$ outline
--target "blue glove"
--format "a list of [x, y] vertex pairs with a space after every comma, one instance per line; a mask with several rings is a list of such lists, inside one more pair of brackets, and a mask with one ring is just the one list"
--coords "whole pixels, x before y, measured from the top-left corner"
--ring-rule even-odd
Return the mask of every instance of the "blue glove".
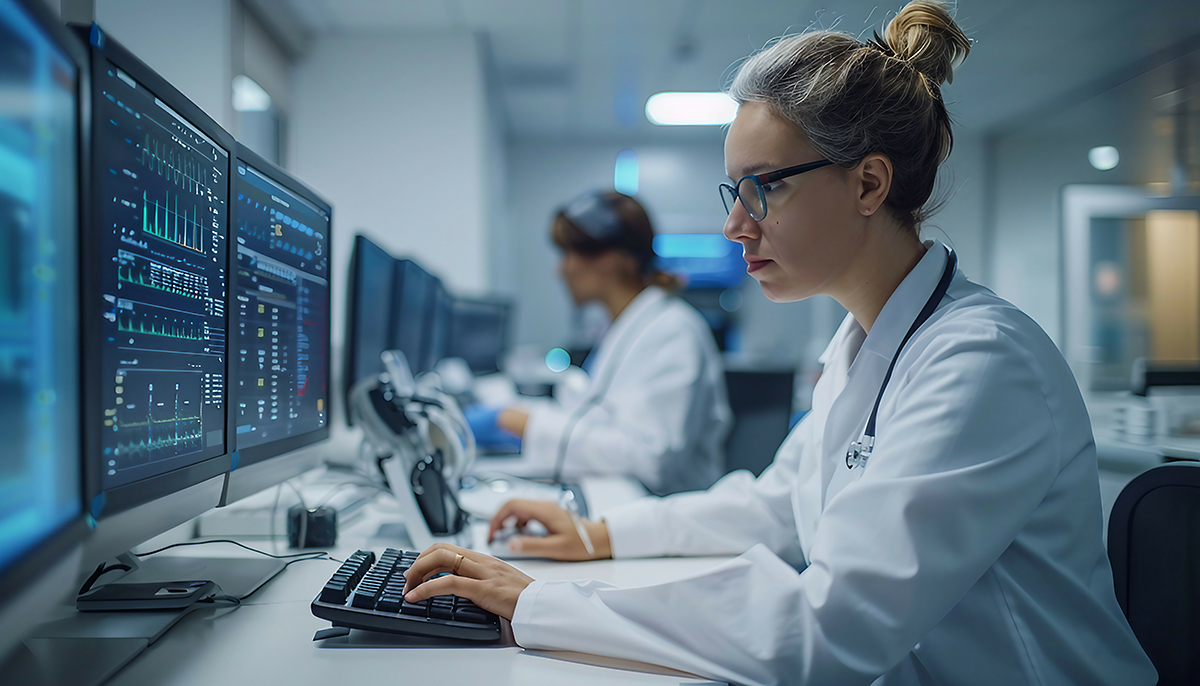
[[521, 446], [521, 438], [500, 427], [498, 423], [498, 416], [503, 408], [474, 405], [466, 408], [463, 413], [475, 437], [477, 445], [485, 449], [514, 449], [519, 450]]

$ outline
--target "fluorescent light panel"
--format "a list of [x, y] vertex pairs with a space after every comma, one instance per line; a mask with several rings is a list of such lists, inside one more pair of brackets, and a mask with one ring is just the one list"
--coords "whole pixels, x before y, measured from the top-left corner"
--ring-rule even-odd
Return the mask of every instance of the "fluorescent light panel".
[[734, 118], [739, 105], [725, 93], [707, 92], [664, 92], [652, 96], [646, 103], [646, 116], [651, 123], [663, 126], [713, 126], [729, 124]]

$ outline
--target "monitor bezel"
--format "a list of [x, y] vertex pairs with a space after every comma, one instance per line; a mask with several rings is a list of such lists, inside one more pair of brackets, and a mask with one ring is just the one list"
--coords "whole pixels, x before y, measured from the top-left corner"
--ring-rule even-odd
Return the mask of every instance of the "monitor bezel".
[[366, 243], [392, 259], [392, 272], [388, 280], [392, 286], [386, 296], [389, 300], [388, 317], [386, 328], [387, 347], [392, 345], [394, 319], [396, 315], [393, 300], [394, 296], [397, 260], [383, 247], [362, 233], [354, 235], [347, 275], [347, 302], [343, 348], [343, 365], [342, 369], [344, 392], [343, 398], [347, 425], [354, 425], [349, 410], [349, 400], [351, 391], [357, 380], [353, 374], [358, 362], [357, 347], [357, 325], [361, 314], [360, 309], [359, 278], [361, 246]]
[[[231, 472], [310, 445], [329, 438], [333, 415], [332, 350], [333, 313], [332, 306], [333, 276], [327, 272], [329, 296], [327, 304], [329, 319], [326, 344], [325, 371], [327, 394], [326, 422], [324, 426], [316, 430], [243, 449], [237, 446], [236, 430], [233, 438], [235, 454], [231, 466]], [[327, 240], [329, 273], [333, 267], [333, 212], [330, 203], [300, 181], [247, 147], [238, 143], [230, 185], [231, 227], [236, 227], [237, 212], [231, 208], [238, 205], [233, 199], [237, 164], [244, 164], [293, 193], [325, 211], [329, 218]], [[239, 363], [232, 343], [229, 371], [231, 407], [236, 407], [236, 392], [233, 385], [239, 371]], [[236, 228], [231, 228], [231, 290], [236, 300]], [[237, 331], [237, 310], [230, 308], [230, 332]], [[236, 422], [236, 411], [231, 416], [231, 421]], [[234, 341], [232, 332], [228, 340]]]
[[[234, 413], [229, 384], [232, 354], [227, 339], [225, 370], [225, 450], [221, 454], [184, 467], [105, 490], [102, 485], [102, 443], [100, 422], [84, 421], [88, 488], [91, 495], [90, 515], [98, 520], [136, 507], [222, 475], [230, 470], [235, 438], [232, 434]], [[140, 59], [94, 24], [71, 26], [88, 45], [92, 90], [90, 104], [93, 110], [100, 95], [95, 88], [107, 63], [112, 63], [153, 93], [160, 100], [227, 152], [225, 173], [231, 188], [233, 166], [237, 148], [234, 138], [211, 117]], [[100, 346], [85, 347], [83, 360], [86, 392], [85, 417], [99, 416], [103, 406], [100, 395], [103, 388], [100, 367]], [[233, 254], [232, 223], [229, 219], [233, 204], [227, 194], [226, 249], [226, 300], [227, 328], [232, 320], [234, 300], [232, 284]], [[82, 307], [85, 341], [98, 341], [102, 335], [100, 324], [102, 307], [85, 303]], [[85, 295], [101, 280], [101, 265], [95, 260], [85, 260], [81, 274]], [[86, 255], [102, 254], [103, 238], [100, 231], [85, 231], [83, 246]], [[101, 210], [99, 197], [91, 197], [86, 211], [85, 228], [98, 224]], [[93, 178], [99, 178], [103, 171], [100, 158], [93, 155], [90, 168]], [[95, 140], [99, 122], [92, 118], [89, 138]]]
[[[78, 76], [76, 84], [76, 160], [78, 183], [76, 189], [76, 313], [82, 312], [83, 282], [78, 269], [85, 261], [82, 243], [89, 195], [90, 155], [91, 73], [86, 49], [41, 2], [34, 0], [15, 0], [15, 5], [33, 18], [60, 49], [75, 65]], [[0, 611], [4, 608], [87, 537], [89, 530], [87, 511], [91, 493], [88, 484], [88, 469], [84, 455], [85, 431], [79, 433], [78, 455], [79, 465], [79, 513], [45, 537], [42, 541], [0, 574]], [[86, 369], [83, 363], [84, 337], [81, 324], [76, 331], [78, 363], [81, 376]], [[81, 382], [77, 409], [80, 420], [87, 415], [86, 385]]]

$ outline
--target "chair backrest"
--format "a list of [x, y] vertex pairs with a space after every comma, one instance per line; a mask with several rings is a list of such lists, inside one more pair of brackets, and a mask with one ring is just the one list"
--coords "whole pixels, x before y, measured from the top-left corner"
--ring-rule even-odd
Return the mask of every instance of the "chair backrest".
[[1200, 463], [1171, 463], [1154, 468], [1138, 476], [1123, 489], [1114, 504], [1109, 523], [1108, 548], [1117, 599], [1139, 641], [1159, 672], [1161, 686], [1200, 684]]
[[776, 452], [788, 434], [793, 398], [794, 370], [725, 371], [725, 380], [734, 423], [726, 442], [726, 473], [739, 469], [747, 469], [757, 476], [773, 461]]

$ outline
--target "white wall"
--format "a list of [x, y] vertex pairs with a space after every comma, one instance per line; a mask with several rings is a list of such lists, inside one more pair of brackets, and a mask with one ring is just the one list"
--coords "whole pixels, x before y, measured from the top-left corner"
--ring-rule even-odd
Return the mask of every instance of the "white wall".
[[293, 172], [329, 200], [334, 208], [333, 257], [334, 346], [339, 349], [344, 328], [345, 283], [353, 234], [362, 232], [397, 256], [411, 256], [440, 277], [455, 293], [478, 293], [489, 287], [488, 238], [494, 216], [489, 210], [487, 106], [478, 38], [466, 32], [440, 35], [322, 35], [315, 40], [308, 55], [297, 64], [293, 85], [289, 158]]
[[956, 134], [952, 153], [941, 169], [934, 198], [942, 198], [943, 191], [949, 199], [943, 208], [927, 222], [922, 231], [922, 237], [939, 239], [954, 248], [959, 258], [959, 267], [969, 278], [979, 283], [985, 283], [985, 242], [984, 237], [985, 159], [984, 138], [976, 132], [958, 130]]
[[95, 17], [99, 26], [183, 93], [223, 127], [232, 131], [233, 115], [231, 100], [231, 0], [206, 0], [191, 2], [164, 2], [160, 0], [95, 0]]

